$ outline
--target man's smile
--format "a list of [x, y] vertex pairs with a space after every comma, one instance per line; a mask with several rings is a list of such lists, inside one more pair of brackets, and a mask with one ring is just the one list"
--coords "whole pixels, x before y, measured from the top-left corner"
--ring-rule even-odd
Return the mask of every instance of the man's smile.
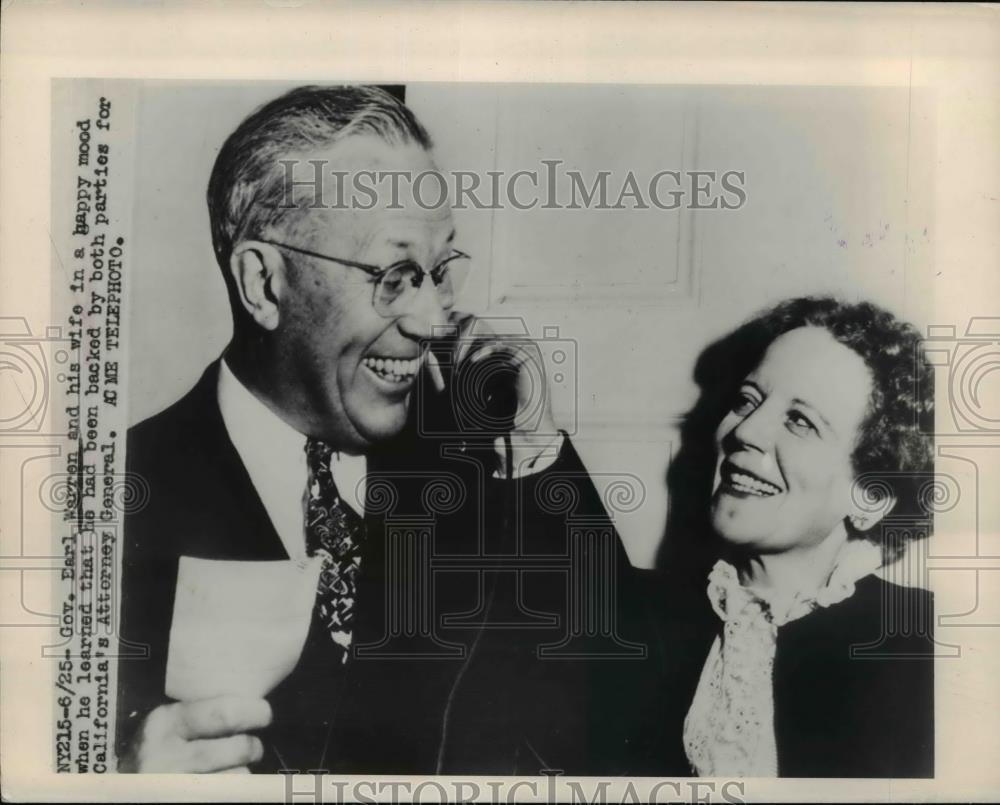
[[407, 387], [412, 383], [424, 360], [423, 354], [418, 358], [403, 358], [388, 356], [369, 356], [362, 359], [362, 365], [381, 382], [388, 384], [398, 389]]

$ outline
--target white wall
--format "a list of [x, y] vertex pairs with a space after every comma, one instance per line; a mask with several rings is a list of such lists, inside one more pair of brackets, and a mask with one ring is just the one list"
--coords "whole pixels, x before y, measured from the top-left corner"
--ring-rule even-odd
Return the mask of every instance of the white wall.
[[[677, 420], [697, 397], [690, 373], [700, 349], [760, 308], [791, 295], [822, 292], [871, 299], [920, 322], [929, 314], [930, 219], [923, 206], [931, 199], [928, 152], [908, 153], [913, 98], [900, 89], [607, 86], [586, 85], [462, 87], [459, 98], [435, 84], [410, 87], [408, 99], [436, 136], [443, 168], [489, 165], [509, 171], [537, 167], [540, 159], [560, 158], [570, 167], [650, 176], [658, 169], [745, 170], [748, 203], [738, 211], [465, 211], [477, 254], [488, 253], [491, 286], [481, 285], [475, 300], [489, 315], [523, 315], [535, 334], [552, 325], [575, 342], [579, 368], [576, 399], [576, 440], [592, 473], [600, 480], [636, 474], [645, 488], [645, 502], [618, 519], [633, 562], [651, 564], [667, 513], [665, 475], [669, 456], [677, 450]], [[556, 398], [566, 424], [573, 406]]]
[[[490, 315], [521, 315], [535, 335], [552, 326], [576, 347], [577, 377], [554, 390], [557, 415], [577, 429], [575, 438], [591, 471], [602, 478], [625, 473], [641, 478], [646, 501], [618, 523], [636, 564], [649, 565], [662, 533], [667, 508], [665, 470], [677, 440], [676, 419], [695, 401], [692, 366], [701, 348], [759, 308], [789, 295], [826, 291], [877, 301], [922, 324], [930, 316], [932, 109], [923, 97], [900, 89], [416, 84], [407, 87], [408, 102], [433, 135], [441, 168], [479, 171], [532, 169], [543, 159], [562, 158], [567, 168], [648, 174], [657, 169], [745, 170], [748, 203], [738, 211], [455, 211], [460, 246], [477, 258], [466, 304]], [[138, 208], [135, 213], [130, 419], [137, 422], [178, 398], [222, 348], [229, 335], [229, 310], [210, 244], [204, 190], [217, 147], [253, 106], [281, 92], [287, 85], [159, 84], [145, 89], [139, 109], [139, 153], [163, 155], [137, 166]]]

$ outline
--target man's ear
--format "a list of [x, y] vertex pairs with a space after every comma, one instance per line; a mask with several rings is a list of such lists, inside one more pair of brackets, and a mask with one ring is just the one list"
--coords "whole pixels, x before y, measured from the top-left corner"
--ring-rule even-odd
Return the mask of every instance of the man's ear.
[[284, 286], [284, 260], [279, 251], [271, 245], [257, 241], [242, 241], [233, 249], [230, 259], [230, 271], [242, 305], [252, 318], [264, 329], [273, 331], [277, 328], [280, 318], [279, 303]]
[[860, 493], [864, 501], [852, 500], [852, 512], [848, 516], [852, 526], [859, 531], [868, 531], [876, 525], [891, 512], [897, 503], [897, 498], [889, 490], [879, 490], [882, 494], [870, 500], [868, 494]]

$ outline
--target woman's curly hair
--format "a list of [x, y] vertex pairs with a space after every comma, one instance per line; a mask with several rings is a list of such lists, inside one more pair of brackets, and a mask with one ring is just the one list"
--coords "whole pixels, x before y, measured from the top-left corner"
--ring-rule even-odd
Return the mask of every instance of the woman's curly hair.
[[[658, 559], [660, 566], [687, 561], [708, 567], [714, 559], [703, 536], [710, 527], [707, 515], [715, 464], [715, 432], [745, 377], [758, 366], [770, 344], [780, 335], [801, 327], [818, 326], [861, 357], [872, 375], [872, 391], [851, 457], [855, 475], [891, 491], [898, 501], [892, 514], [912, 517], [930, 525], [922, 491], [933, 481], [934, 371], [924, 358], [920, 336], [916, 328], [870, 302], [849, 303], [832, 297], [812, 296], [788, 299], [768, 309], [704, 349], [695, 366], [694, 378], [700, 389], [699, 399], [682, 421], [680, 449], [668, 471], [671, 505], [666, 534]], [[900, 551], [904, 540], [928, 534], [930, 529], [897, 530], [903, 536], [890, 536], [890, 529], [878, 529], [879, 534], [854, 531], [848, 522], [849, 535], [881, 542], [887, 561]]]
[[923, 357], [921, 337], [914, 326], [898, 319], [891, 313], [869, 302], [847, 303], [831, 297], [801, 297], [783, 301], [749, 323], [766, 335], [768, 342], [789, 331], [808, 326], [823, 328], [838, 342], [849, 348], [863, 359], [872, 376], [872, 391], [852, 456], [855, 473], [884, 472], [929, 473], [933, 466], [933, 370]]
[[[785, 300], [752, 320], [748, 325], [765, 344], [783, 334], [802, 327], [819, 327], [861, 357], [871, 373], [872, 387], [867, 407], [852, 454], [853, 470], [875, 489], [890, 490], [897, 500], [897, 508], [913, 509], [908, 503], [916, 491], [932, 480], [934, 451], [933, 438], [934, 394], [933, 369], [924, 356], [921, 337], [915, 327], [870, 302], [849, 303], [830, 297], [802, 297]], [[895, 554], [902, 545], [885, 546], [888, 554]], [[854, 531], [854, 537], [876, 537]]]

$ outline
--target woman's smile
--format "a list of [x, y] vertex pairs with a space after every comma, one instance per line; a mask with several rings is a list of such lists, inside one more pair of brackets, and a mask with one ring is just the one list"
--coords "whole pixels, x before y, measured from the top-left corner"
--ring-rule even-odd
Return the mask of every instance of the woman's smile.
[[768, 554], [818, 545], [849, 513], [854, 472], [851, 457], [871, 392], [871, 376], [861, 357], [819, 327], [801, 327], [781, 335], [771, 344], [757, 368], [745, 379], [730, 409], [716, 431], [717, 465], [712, 506], [713, 525], [724, 541]]
[[720, 492], [737, 496], [769, 498], [782, 494], [783, 488], [777, 484], [769, 481], [747, 468], [739, 465], [727, 457], [722, 462], [719, 468], [719, 482], [718, 487]]

